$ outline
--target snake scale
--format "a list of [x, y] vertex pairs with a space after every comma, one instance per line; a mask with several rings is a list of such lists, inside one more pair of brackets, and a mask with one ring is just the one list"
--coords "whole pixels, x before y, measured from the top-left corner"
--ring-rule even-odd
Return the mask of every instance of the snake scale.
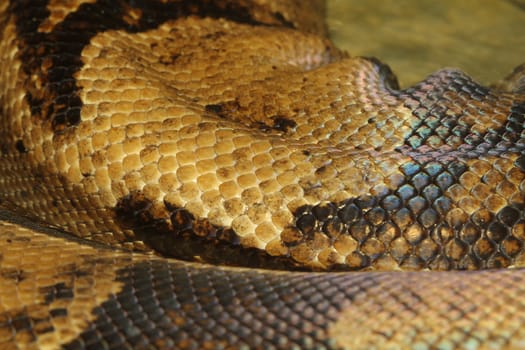
[[0, 3], [0, 269], [0, 349], [525, 349], [525, 234], [525, 67], [520, 68], [491, 88], [480, 85], [458, 69], [442, 69], [410, 88], [400, 89], [390, 68], [375, 58], [352, 57], [336, 48], [325, 36], [322, 1], [220, 0], [7, 0]]

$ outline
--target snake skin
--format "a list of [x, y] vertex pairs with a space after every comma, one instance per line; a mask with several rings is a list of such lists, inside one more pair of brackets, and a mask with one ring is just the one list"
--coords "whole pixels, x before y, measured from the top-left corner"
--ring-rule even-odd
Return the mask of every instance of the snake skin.
[[182, 1], [172, 0], [11, 0], [0, 3], [0, 254], [0, 349], [525, 349], [525, 269], [525, 85], [525, 65], [492, 87], [481, 86], [459, 70], [443, 69], [408, 89], [400, 89], [390, 68], [374, 58], [352, 57], [336, 48], [325, 36], [323, 1], [219, 0]]

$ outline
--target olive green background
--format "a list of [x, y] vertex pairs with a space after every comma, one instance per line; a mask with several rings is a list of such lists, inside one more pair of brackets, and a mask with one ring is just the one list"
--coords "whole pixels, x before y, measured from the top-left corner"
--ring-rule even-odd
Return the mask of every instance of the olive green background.
[[328, 0], [328, 23], [332, 39], [352, 55], [375, 56], [391, 67], [404, 88], [422, 79], [432, 72], [444, 67], [459, 67], [480, 82], [486, 84], [497, 81], [509, 73], [516, 66], [525, 62], [525, 0], [342, 0]]

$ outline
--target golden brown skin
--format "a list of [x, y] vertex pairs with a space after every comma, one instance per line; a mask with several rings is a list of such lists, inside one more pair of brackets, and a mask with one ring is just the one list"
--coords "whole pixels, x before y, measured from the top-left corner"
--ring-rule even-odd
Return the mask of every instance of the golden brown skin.
[[[525, 306], [522, 301], [525, 228], [524, 208], [525, 168], [523, 69], [519, 69], [492, 89], [480, 86], [459, 70], [441, 70], [410, 89], [400, 90], [389, 68], [373, 58], [348, 57], [323, 36], [322, 2], [224, 1], [33, 1], [13, 0], [0, 5], [0, 153], [0, 197], [2, 225], [0, 229], [0, 347], [5, 348], [282, 348], [516, 348], [524, 345]], [[262, 267], [284, 270], [471, 270], [508, 267], [514, 269], [471, 272], [290, 272], [266, 270]], [[195, 262], [250, 266], [258, 269], [212, 266]], [[44, 228], [20, 216], [52, 228]], [[64, 235], [63, 230], [84, 240]]]

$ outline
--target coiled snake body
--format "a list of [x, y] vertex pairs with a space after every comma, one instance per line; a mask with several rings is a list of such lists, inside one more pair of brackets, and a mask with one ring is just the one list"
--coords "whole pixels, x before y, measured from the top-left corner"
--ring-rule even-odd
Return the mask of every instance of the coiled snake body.
[[[436, 72], [417, 85], [401, 91], [388, 67], [374, 58], [349, 57], [323, 37], [322, 2], [220, 1], [11, 0], [0, 3], [0, 154], [0, 216], [0, 349], [135, 349], [247, 349], [512, 348], [525, 347], [525, 274], [520, 268], [525, 263], [524, 170], [525, 78], [521, 67], [494, 88], [483, 87], [458, 70], [447, 69]], [[478, 271], [411, 271], [418, 270], [484, 270]]]

